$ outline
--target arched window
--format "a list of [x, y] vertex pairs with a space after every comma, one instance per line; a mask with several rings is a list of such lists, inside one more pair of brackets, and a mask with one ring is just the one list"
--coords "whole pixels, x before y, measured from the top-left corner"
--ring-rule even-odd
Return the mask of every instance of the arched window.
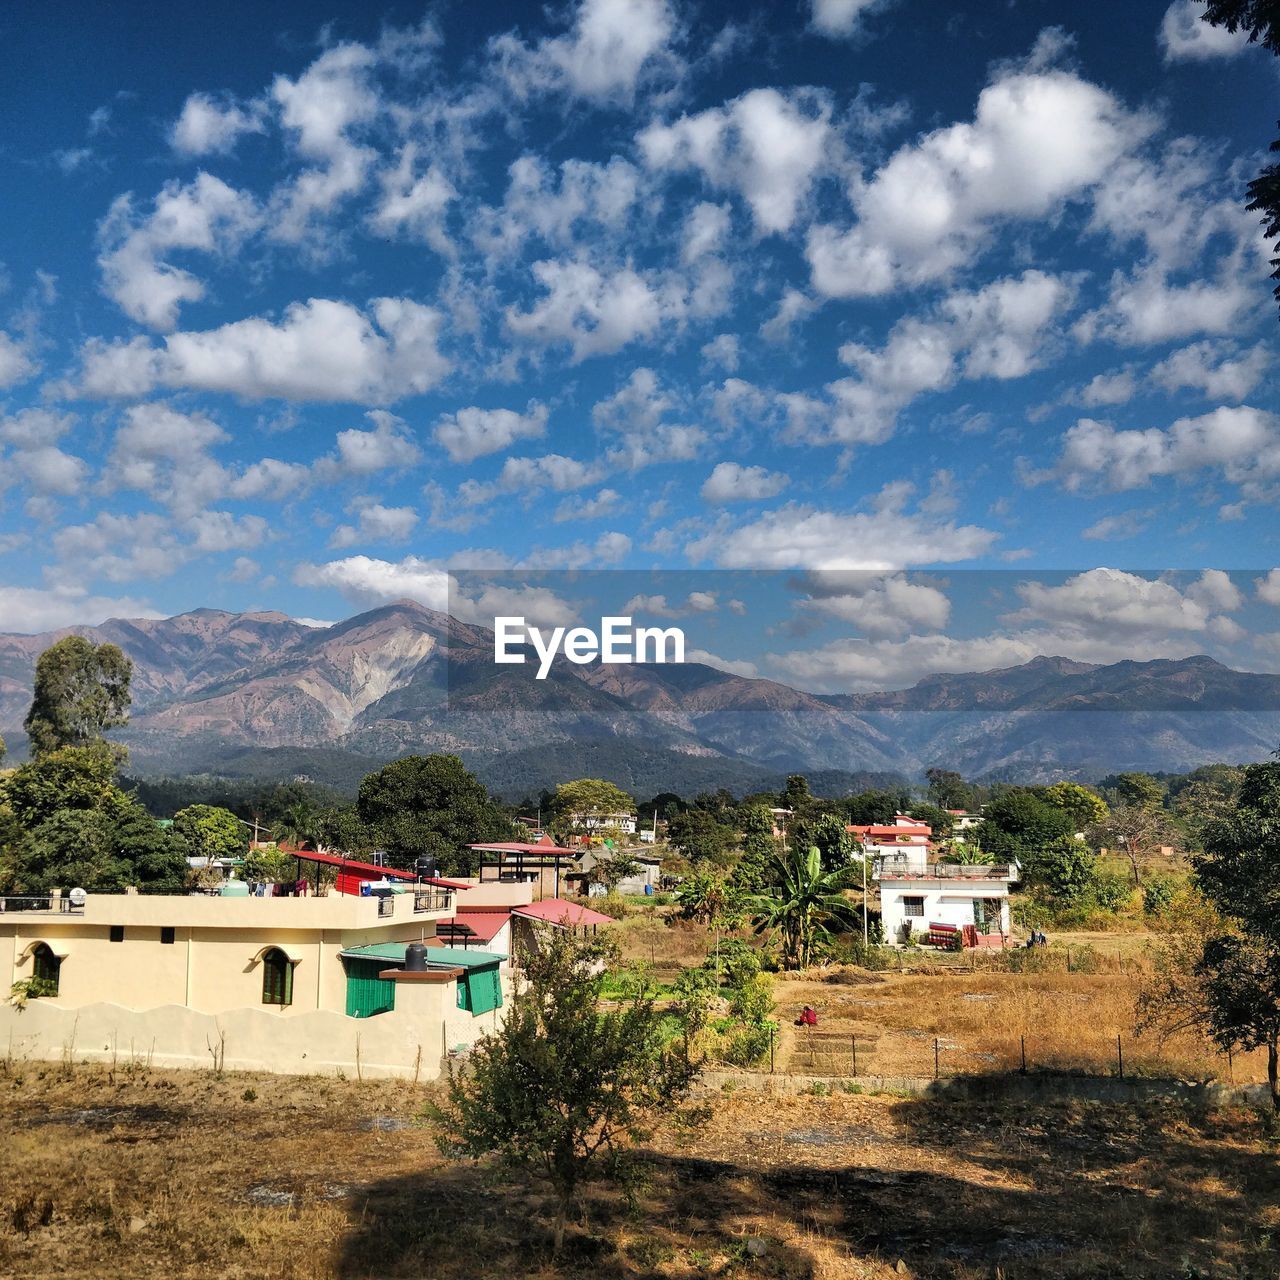
[[271, 948], [262, 955], [263, 977], [263, 991], [262, 1000], [265, 1005], [289, 1006], [292, 1002], [292, 989], [293, 963], [283, 951], [277, 948]]
[[59, 984], [61, 960], [46, 943], [40, 942], [32, 950], [33, 970], [32, 978], [50, 985], [53, 994], [57, 994]]

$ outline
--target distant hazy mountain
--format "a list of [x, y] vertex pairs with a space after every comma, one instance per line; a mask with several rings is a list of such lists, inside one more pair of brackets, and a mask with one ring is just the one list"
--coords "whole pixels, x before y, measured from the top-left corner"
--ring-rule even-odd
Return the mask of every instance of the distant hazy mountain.
[[[545, 682], [534, 680], [532, 667], [495, 667], [491, 634], [405, 600], [324, 628], [308, 627], [278, 613], [232, 614], [207, 609], [165, 620], [114, 621], [74, 632], [120, 645], [135, 663], [133, 719], [123, 738], [131, 747], [133, 772], [289, 776], [305, 774], [344, 786], [381, 761], [412, 751], [454, 750], [504, 793], [523, 793], [571, 776], [606, 775], [640, 792], [765, 788], [791, 771], [828, 774], [832, 784], [871, 785], [940, 765], [970, 776], [1026, 780], [1096, 776], [1123, 769], [1181, 770], [1217, 760], [1263, 759], [1280, 741], [1280, 676], [1236, 672], [1207, 657], [1095, 665], [1046, 656], [1004, 671], [931, 676], [907, 690], [820, 696], [704, 666], [580, 667], [558, 660]], [[64, 631], [37, 636], [0, 635], [0, 731], [18, 747], [36, 656]]]

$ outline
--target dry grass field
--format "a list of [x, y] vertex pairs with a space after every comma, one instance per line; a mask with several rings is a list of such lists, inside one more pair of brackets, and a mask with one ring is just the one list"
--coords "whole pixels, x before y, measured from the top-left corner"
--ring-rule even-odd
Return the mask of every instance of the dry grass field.
[[168, 1280], [363, 1280], [368, 1277], [480, 1280], [490, 1277], [707, 1277], [880, 1280], [907, 1274], [926, 1280], [1066, 1280], [1275, 1277], [1280, 1271], [1280, 1174], [1260, 1118], [1242, 1111], [1197, 1118], [1178, 1111], [1090, 1106], [994, 1107], [852, 1095], [770, 1098], [704, 1091], [687, 1118], [669, 1117], [639, 1157], [631, 1197], [603, 1187], [590, 1193], [585, 1220], [556, 1261], [548, 1252], [546, 1203], [536, 1190], [487, 1164], [444, 1160], [419, 1116], [428, 1091], [406, 1085], [350, 1081], [26, 1066], [1, 1077], [0, 1275], [30, 1277], [164, 1277]]

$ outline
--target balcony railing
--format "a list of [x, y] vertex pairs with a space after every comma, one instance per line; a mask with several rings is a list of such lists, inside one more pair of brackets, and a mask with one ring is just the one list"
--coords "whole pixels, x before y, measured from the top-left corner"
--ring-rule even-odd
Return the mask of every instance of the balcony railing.
[[875, 873], [877, 878], [951, 879], [986, 880], [1011, 880], [1016, 878], [1016, 868], [1007, 864], [986, 865], [939, 862], [924, 863], [908, 858], [885, 857], [879, 860]]
[[415, 913], [449, 911], [452, 906], [454, 896], [453, 891], [433, 887], [429, 888], [418, 888], [413, 891]]
[[14, 895], [0, 896], [0, 913], [19, 912], [56, 912], [66, 914], [83, 914], [84, 904], [75, 905], [66, 895], [58, 897], [48, 894]]

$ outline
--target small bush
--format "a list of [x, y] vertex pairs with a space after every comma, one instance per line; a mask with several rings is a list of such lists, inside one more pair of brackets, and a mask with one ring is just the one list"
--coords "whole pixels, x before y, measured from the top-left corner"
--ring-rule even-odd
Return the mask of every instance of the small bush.
[[772, 1036], [773, 1023], [750, 1025], [739, 1025], [728, 1036], [722, 1050], [722, 1059], [733, 1065], [747, 1067], [759, 1065], [768, 1058]]
[[616, 920], [623, 919], [628, 913], [630, 909], [623, 897], [615, 892], [611, 892], [603, 897], [597, 897], [590, 899], [592, 909], [597, 910]]

